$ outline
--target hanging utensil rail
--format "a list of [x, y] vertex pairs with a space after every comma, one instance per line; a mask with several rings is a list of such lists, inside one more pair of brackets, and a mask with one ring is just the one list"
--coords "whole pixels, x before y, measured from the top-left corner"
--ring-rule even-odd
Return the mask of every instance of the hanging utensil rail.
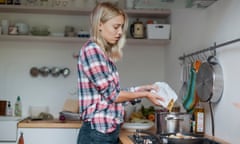
[[201, 53], [203, 53], [209, 51], [216, 51], [216, 49], [230, 44], [235, 43], [240, 41], [240, 38], [236, 39], [230, 41], [227, 41], [227, 42], [216, 45], [216, 43], [214, 44], [215, 45], [208, 48], [202, 50], [196, 51], [192, 53], [185, 55], [184, 53], [184, 55], [179, 57], [179, 60], [183, 60], [187, 57], [189, 57], [200, 54]]

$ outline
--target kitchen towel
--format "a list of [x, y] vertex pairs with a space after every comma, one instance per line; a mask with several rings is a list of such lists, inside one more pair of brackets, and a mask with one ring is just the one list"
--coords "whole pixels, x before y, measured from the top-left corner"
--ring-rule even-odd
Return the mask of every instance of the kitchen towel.
[[196, 91], [196, 79], [197, 73], [201, 64], [201, 61], [197, 60], [192, 64], [190, 71], [190, 78], [188, 84], [188, 88], [186, 93], [184, 97], [183, 98], [182, 102], [183, 106], [188, 113], [193, 113], [195, 107], [198, 103], [199, 102], [199, 98]]

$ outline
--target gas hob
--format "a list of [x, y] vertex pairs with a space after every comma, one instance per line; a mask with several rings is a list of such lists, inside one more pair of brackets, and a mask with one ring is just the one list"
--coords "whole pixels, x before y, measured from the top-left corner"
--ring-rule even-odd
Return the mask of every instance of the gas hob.
[[[142, 135], [138, 133], [134, 133], [133, 135], [128, 136], [132, 141], [135, 144], [175, 144], [177, 143], [169, 142], [167, 141], [169, 140], [162, 138], [160, 137], [162, 136], [155, 135], [157, 136], [149, 135], [142, 134], [144, 135]], [[201, 138], [203, 139], [201, 143], [192, 143], [195, 144], [221, 144], [221, 143], [211, 140], [207, 138]]]

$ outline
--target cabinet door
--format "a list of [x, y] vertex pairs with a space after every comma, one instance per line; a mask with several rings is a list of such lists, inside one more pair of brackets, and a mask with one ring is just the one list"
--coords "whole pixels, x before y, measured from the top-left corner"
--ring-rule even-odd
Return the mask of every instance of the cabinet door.
[[20, 136], [20, 133], [23, 132], [24, 136], [24, 140], [25, 144], [76, 144], [77, 140], [78, 133], [78, 129], [74, 129], [56, 128], [20, 128], [18, 131], [18, 136]]
[[10, 121], [0, 121], [0, 142], [15, 142], [17, 137], [17, 125], [18, 121], [14, 121], [8, 120]]

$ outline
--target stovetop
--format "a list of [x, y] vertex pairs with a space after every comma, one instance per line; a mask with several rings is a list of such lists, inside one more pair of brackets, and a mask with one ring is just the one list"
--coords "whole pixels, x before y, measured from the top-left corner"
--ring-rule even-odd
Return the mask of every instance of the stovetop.
[[[148, 135], [139, 135], [133, 134], [135, 135], [130, 135], [129, 137], [133, 142], [135, 144], [158, 144], [158, 142], [156, 138], [157, 137], [155, 137]], [[202, 138], [204, 139], [202, 144], [221, 144], [219, 143], [214, 141], [206, 138]], [[160, 140], [160, 144], [172, 144], [170, 143], [165, 139], [162, 139], [159, 137], [158, 137]]]

